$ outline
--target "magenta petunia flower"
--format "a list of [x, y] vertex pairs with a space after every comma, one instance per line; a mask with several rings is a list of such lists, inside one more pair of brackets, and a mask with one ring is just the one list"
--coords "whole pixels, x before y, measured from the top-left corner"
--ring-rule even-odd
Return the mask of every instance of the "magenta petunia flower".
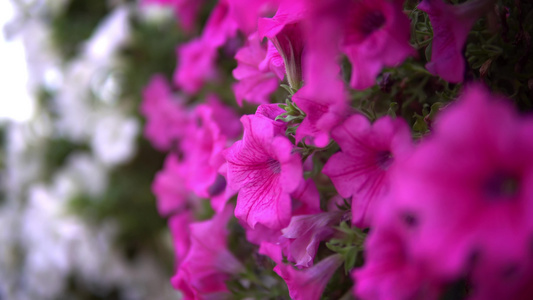
[[267, 71], [271, 71], [281, 80], [285, 77], [285, 65], [283, 59], [278, 51], [272, 42], [268, 39], [267, 46], [266, 55], [263, 61], [259, 65], [259, 70], [266, 72]]
[[329, 89], [320, 89], [323, 91], [318, 91], [319, 87], [311, 85], [306, 85], [293, 95], [292, 99], [301, 110], [306, 114], [305, 118], [298, 128], [295, 137], [297, 142], [305, 140], [306, 143], [320, 147], [326, 147], [330, 140], [330, 133], [333, 128], [343, 121], [348, 114], [350, 110], [347, 104], [343, 83], [339, 80], [327, 85]]
[[256, 245], [260, 245], [265, 242], [274, 244], [279, 245], [282, 241], [282, 234], [281, 230], [277, 229], [272, 229], [265, 226], [261, 224], [256, 224], [255, 228], [250, 228], [245, 222], [240, 222], [242, 227], [246, 230], [246, 237], [247, 241]]
[[234, 190], [239, 190], [235, 212], [235, 216], [253, 228], [259, 223], [273, 229], [281, 229], [288, 225], [291, 215], [291, 201], [290, 194], [296, 190], [303, 179], [301, 159], [299, 155], [293, 152], [294, 147], [285, 136], [277, 135], [278, 128], [272, 123], [277, 122], [260, 115], [246, 115], [241, 118], [244, 128], [243, 140], [238, 141], [225, 152], [225, 157], [228, 163], [227, 167], [228, 173], [228, 183]]
[[433, 74], [441, 77], [447, 81], [455, 83], [462, 82], [464, 78], [466, 62], [463, 53], [466, 40], [470, 30], [475, 22], [485, 9], [484, 5], [490, 5], [491, 1], [469, 1], [463, 4], [457, 5], [448, 4], [441, 0], [424, 0], [416, 7], [428, 14], [433, 30], [433, 40], [431, 48], [432, 52], [430, 61], [425, 67]]
[[174, 74], [174, 83], [188, 93], [191, 94], [198, 92], [206, 81], [213, 80], [217, 75], [217, 71], [215, 65], [215, 61], [217, 57], [217, 48], [212, 46], [203, 39], [201, 38], [197, 38], [179, 46], [177, 49], [178, 65]]
[[389, 169], [394, 165], [395, 161], [409, 153], [411, 148], [411, 137], [409, 128], [403, 119], [392, 119], [388, 116], [378, 119], [372, 126], [367, 118], [362, 115], [353, 115], [333, 131], [333, 138], [339, 145], [342, 151], [333, 155], [323, 168], [323, 173], [330, 177], [339, 194], [345, 198], [352, 197], [352, 224], [362, 228], [369, 226], [372, 218], [374, 202], [378, 201], [387, 193], [389, 185]]
[[256, 33], [249, 36], [247, 45], [239, 50], [235, 57], [238, 63], [237, 68], [233, 70], [233, 75], [238, 81], [233, 87], [237, 103], [242, 106], [242, 100], [247, 100], [248, 102], [258, 104], [269, 103], [269, 97], [279, 86], [279, 80], [274, 73], [269, 70], [261, 70], [260, 65], [266, 58], [266, 49], [261, 43]]
[[186, 125], [189, 121], [189, 116], [184, 106], [185, 100], [174, 96], [170, 87], [166, 79], [160, 75], [154, 75], [147, 86], [143, 89], [143, 100], [140, 110], [146, 119], [146, 123], [144, 131], [144, 135], [152, 144], [156, 148], [160, 150], [168, 150], [174, 146], [184, 135], [186, 131]]
[[231, 253], [227, 248], [227, 240], [228, 231], [226, 227], [232, 215], [233, 206], [227, 206], [221, 213], [217, 214], [211, 219], [206, 221], [193, 223], [189, 226], [190, 238], [190, 248], [171, 281], [172, 285], [183, 293], [184, 299], [204, 299], [210, 296], [223, 294], [228, 292], [225, 281], [229, 279], [230, 275], [240, 272], [243, 268], [241, 264]]
[[239, 29], [245, 34], [249, 34], [257, 30], [257, 23], [259, 18], [267, 15], [271, 13], [275, 12], [279, 4], [280, 0], [256, 0], [252, 1], [246, 0], [228, 0], [231, 15], [237, 24]]
[[218, 170], [218, 174], [215, 180], [212, 185], [208, 188], [208, 192], [210, 196], [211, 200], [211, 206], [215, 212], [221, 212], [224, 208], [228, 200], [238, 193], [237, 191], [232, 189], [227, 183], [227, 163], [224, 162]]
[[205, 82], [216, 78], [217, 74], [215, 63], [218, 48], [225, 44], [227, 40], [236, 34], [237, 26], [234, 20], [231, 18], [227, 1], [219, 1], [209, 17], [202, 33], [201, 37], [192, 40], [185, 44], [178, 46], [177, 51], [178, 65], [174, 74], [174, 82], [185, 91], [190, 94], [197, 93], [202, 87]]
[[365, 242], [365, 264], [362, 268], [353, 270], [352, 275], [355, 283], [354, 288], [354, 294], [358, 299], [367, 300], [381, 300], [396, 299], [400, 300], [419, 299], [439, 299], [440, 293], [441, 282], [434, 277], [429, 270], [424, 269], [422, 265], [411, 257], [401, 235], [395, 229], [383, 228], [381, 227], [377, 229], [374, 228]]
[[489, 265], [481, 264], [477, 264], [474, 272], [469, 280], [473, 291], [469, 300], [502, 299], [525, 300], [529, 300], [533, 294], [533, 287], [531, 283], [533, 279], [533, 259], [530, 255], [525, 261], [510, 261], [502, 260], [496, 263], [498, 264], [496, 268], [494, 262]]
[[241, 125], [235, 112], [230, 108], [223, 105], [217, 97], [213, 95], [209, 95], [204, 104], [198, 105], [192, 113], [191, 122], [188, 124], [187, 131], [182, 143], [183, 157], [183, 167], [187, 172], [185, 179], [187, 187], [199, 197], [204, 198], [209, 198], [217, 195], [225, 190], [225, 178], [219, 173], [219, 169], [225, 161], [222, 152], [241, 132]]
[[291, 265], [279, 264], [273, 270], [284, 279], [287, 285], [291, 299], [298, 300], [319, 300], [328, 282], [336, 271], [342, 264], [344, 260], [340, 254], [336, 254], [325, 258], [312, 267], [302, 270], [296, 270]]
[[303, 215], [321, 213], [320, 204], [320, 195], [316, 186], [316, 185], [310, 177], [308, 180], [302, 181], [300, 185], [291, 195], [293, 202], [293, 215]]
[[411, 231], [410, 243], [416, 255], [441, 273], [451, 276], [462, 274], [467, 266], [471, 266], [475, 256], [475, 264], [483, 267], [488, 277], [499, 274], [528, 259], [531, 255], [531, 237], [533, 233], [533, 159], [532, 118], [518, 115], [506, 100], [491, 96], [483, 86], [474, 85], [466, 88], [458, 100], [443, 111], [436, 121], [432, 135], [423, 141], [408, 160], [400, 163], [392, 175], [391, 201], [387, 202], [390, 210], [395, 212], [395, 217], [404, 219], [405, 227]]
[[282, 251], [279, 245], [263, 242], [260, 247], [259, 253], [269, 257], [278, 265], [273, 269], [278, 275], [284, 279], [287, 285], [291, 299], [298, 300], [312, 300], [320, 298], [328, 282], [335, 272], [343, 264], [343, 257], [339, 254], [332, 255], [323, 259], [315, 265], [309, 268], [301, 270], [294, 269], [291, 265], [286, 264], [282, 262]]
[[305, 44], [304, 30], [303, 25], [306, 9], [303, 1], [286, 1], [282, 1], [275, 16], [271, 18], [263, 18], [258, 21], [258, 33], [260, 38], [267, 37], [275, 47], [283, 59], [287, 76], [287, 80], [290, 86], [297, 89], [301, 86], [302, 76], [302, 61]]
[[332, 226], [339, 223], [342, 216], [343, 212], [336, 211], [334, 212], [327, 212], [310, 215], [293, 216], [288, 227], [282, 230], [283, 236], [288, 239], [287, 259], [292, 262], [298, 267], [309, 267], [313, 265], [313, 261], [320, 242], [325, 240], [331, 237], [335, 231]]
[[169, 227], [173, 242], [175, 257], [175, 262], [176, 270], [179, 266], [188, 253], [190, 246], [190, 241], [189, 226], [194, 220], [192, 213], [189, 211], [184, 211], [184, 212], [171, 216], [168, 221], [168, 227]]
[[202, 38], [209, 47], [215, 49], [225, 44], [228, 39], [234, 36], [237, 32], [237, 24], [230, 13], [229, 0], [220, 0], [212, 11], [204, 27], [202, 34]]
[[392, 67], [399, 64], [409, 56], [414, 54], [414, 49], [409, 45], [410, 33], [410, 21], [403, 12], [403, 0], [363, 0], [351, 2], [346, 9], [349, 11], [345, 20], [341, 42], [341, 49], [347, 56], [352, 64], [352, 71], [350, 85], [356, 89], [365, 89], [375, 84], [377, 76], [384, 66]]
[[165, 161], [163, 169], [157, 173], [152, 185], [152, 191], [156, 197], [157, 201], [157, 207], [158, 211], [161, 216], [169, 216], [185, 208], [189, 202], [190, 195], [189, 197], [190, 190], [185, 186], [186, 171], [176, 155], [169, 154]]
[[240, 137], [242, 133], [243, 129], [237, 113], [233, 108], [225, 104], [214, 94], [211, 94], [206, 97], [205, 102], [208, 108], [209, 112], [209, 118], [214, 121], [220, 130], [220, 133], [225, 136], [230, 140], [234, 140]]

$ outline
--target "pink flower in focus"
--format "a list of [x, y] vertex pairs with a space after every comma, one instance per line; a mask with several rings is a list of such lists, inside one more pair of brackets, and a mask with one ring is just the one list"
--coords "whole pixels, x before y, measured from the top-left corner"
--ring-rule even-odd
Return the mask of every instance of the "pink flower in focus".
[[248, 39], [248, 44], [237, 52], [235, 58], [238, 63], [237, 68], [233, 70], [233, 75], [238, 81], [233, 87], [237, 102], [241, 106], [244, 99], [251, 103], [259, 104], [268, 103], [270, 94], [278, 88], [279, 84], [279, 80], [274, 73], [268, 70], [260, 70], [259, 65], [265, 60], [266, 54], [266, 50], [261, 44], [257, 34], [252, 34]]
[[414, 54], [414, 49], [409, 45], [410, 35], [410, 21], [403, 12], [403, 0], [362, 0], [353, 2], [347, 8], [349, 12], [344, 25], [344, 31], [341, 44], [341, 49], [348, 57], [352, 65], [352, 71], [350, 85], [355, 89], [365, 89], [375, 84], [377, 75], [381, 72], [383, 66], [391, 67], [399, 64], [409, 56]]
[[368, 227], [371, 223], [375, 202], [380, 200], [387, 192], [389, 187], [389, 169], [394, 165], [396, 160], [410, 153], [411, 145], [411, 137], [409, 128], [403, 119], [392, 119], [388, 116], [378, 119], [372, 126], [367, 118], [362, 115], [353, 115], [333, 131], [333, 138], [339, 145], [342, 151], [333, 155], [323, 168], [323, 173], [330, 177], [339, 194], [345, 198], [352, 197], [352, 224], [362, 228]]
[[216, 294], [228, 292], [226, 286], [225, 281], [229, 279], [230, 275], [240, 272], [243, 268], [239, 261], [235, 258], [227, 248], [227, 240], [228, 231], [226, 227], [232, 215], [233, 206], [227, 206], [222, 212], [215, 215], [212, 219], [201, 222], [193, 223], [189, 226], [190, 236], [190, 248], [186, 256], [180, 265], [175, 276], [171, 280], [173, 286], [183, 292], [184, 299], [203, 299], [207, 297], [211, 294]]
[[288, 239], [288, 260], [295, 263], [295, 266], [300, 267], [309, 267], [313, 265], [313, 261], [320, 242], [325, 240], [331, 237], [335, 231], [332, 226], [339, 223], [343, 213], [338, 211], [336, 212], [328, 212], [310, 215], [293, 216], [288, 227], [282, 230], [283, 236]]
[[259, 106], [256, 111], [255, 116], [269, 120], [274, 127], [274, 135], [284, 135], [287, 128], [287, 123], [281, 120], [276, 120], [275, 121], [276, 117], [286, 112], [276, 103], [274, 104], [263, 104]]
[[185, 127], [189, 120], [188, 113], [183, 105], [185, 101], [174, 96], [170, 87], [166, 79], [160, 75], [154, 75], [151, 79], [149, 83], [143, 90], [143, 100], [140, 110], [146, 119], [144, 134], [154, 147], [160, 150], [169, 150], [178, 141], [182, 138], [185, 133]]
[[533, 119], [518, 115], [506, 100], [492, 96], [483, 86], [473, 85], [466, 88], [458, 100], [443, 111], [436, 121], [432, 135], [423, 141], [408, 160], [400, 163], [391, 176], [391, 200], [387, 204], [390, 210], [395, 212], [395, 217], [405, 219], [404, 225], [412, 232], [409, 238], [415, 254], [443, 274], [455, 277], [472, 264], [472, 257], [476, 257], [475, 264], [483, 268], [482, 278], [505, 273], [506, 268], [512, 268], [531, 257], [531, 237], [533, 233], [533, 150]]
[[291, 215], [291, 201], [290, 194], [296, 190], [303, 179], [302, 166], [299, 155], [292, 153], [294, 147], [285, 136], [276, 135], [277, 128], [271, 119], [258, 115], [246, 115], [241, 118], [244, 128], [243, 140], [238, 141], [225, 152], [225, 157], [228, 163], [228, 184], [234, 189], [239, 191], [235, 213], [236, 217], [246, 223], [253, 229], [258, 222], [272, 229], [281, 229], [288, 225]]
[[490, 1], [470, 1], [467, 3], [456, 5], [447, 4], [442, 0], [424, 0], [416, 7], [428, 14], [434, 34], [433, 36], [431, 60], [425, 67], [433, 74], [441, 77], [447, 81], [454, 83], [462, 82], [464, 78], [466, 62], [463, 53], [465, 43], [470, 30], [475, 22], [484, 11], [483, 6], [492, 2]]
[[367, 300], [387, 300], [391, 299], [404, 300], [418, 299], [423, 300], [439, 299], [440, 285], [439, 281], [427, 270], [426, 270], [410, 256], [408, 249], [400, 234], [393, 229], [380, 228], [372, 231], [365, 242], [365, 264], [362, 268], [353, 270], [352, 275], [355, 283], [354, 290], [354, 294], [358, 299]]
[[217, 49], [208, 44], [204, 39], [198, 38], [192, 40], [185, 44], [180, 45], [177, 49], [178, 65], [174, 74], [174, 81], [176, 85], [182, 88], [186, 93], [193, 94], [198, 92], [206, 81], [212, 80], [216, 77], [217, 73], [215, 66], [215, 62], [217, 55]]
[[156, 197], [157, 201], [157, 207], [158, 211], [161, 216], [169, 216], [180, 211], [188, 205], [190, 191], [187, 188], [185, 184], [186, 173], [181, 163], [176, 155], [169, 154], [165, 161], [163, 169], [157, 173], [152, 185], [152, 191]]

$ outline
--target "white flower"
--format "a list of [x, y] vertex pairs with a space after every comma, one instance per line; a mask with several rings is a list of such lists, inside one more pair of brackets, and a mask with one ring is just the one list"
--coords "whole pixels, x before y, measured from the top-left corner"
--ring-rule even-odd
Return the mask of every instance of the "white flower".
[[135, 140], [138, 134], [140, 126], [138, 120], [132, 117], [125, 117], [118, 114], [110, 114], [101, 117], [96, 125], [91, 144], [94, 153], [99, 160], [106, 165], [111, 166], [123, 163], [129, 160], [135, 153]]

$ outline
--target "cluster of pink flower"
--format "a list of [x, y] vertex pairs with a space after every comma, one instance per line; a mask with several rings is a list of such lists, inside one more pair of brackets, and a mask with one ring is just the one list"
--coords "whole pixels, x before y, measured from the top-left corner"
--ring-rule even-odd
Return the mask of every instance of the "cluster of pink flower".
[[[410, 20], [403, 10], [403, 0], [219, 0], [209, 17], [200, 36], [177, 48], [178, 63], [173, 82], [181, 94], [177, 95], [163, 77], [156, 75], [145, 89], [142, 111], [147, 120], [145, 135], [157, 149], [170, 152], [163, 169], [156, 177], [153, 186], [160, 214], [169, 218], [176, 254], [176, 273], [171, 283], [184, 293], [185, 299], [232, 299], [226, 281], [242, 272], [246, 266], [228, 249], [228, 224], [234, 215], [246, 232], [246, 241], [258, 246], [258, 253], [269, 256], [276, 265], [274, 271], [284, 280], [292, 299], [319, 299], [331, 277], [348, 258], [331, 250], [328, 255], [317, 256], [320, 243], [344, 238], [338, 226], [344, 222], [362, 229], [370, 229], [364, 245], [364, 264], [350, 271], [354, 282], [353, 293], [362, 299], [437, 299], [460, 282], [467, 282], [459, 290], [472, 299], [528, 299], [532, 295], [533, 261], [533, 117], [517, 114], [508, 100], [494, 96], [479, 83], [467, 83], [458, 100], [442, 109], [427, 135], [415, 142], [405, 119], [383, 116], [372, 122], [350, 105], [347, 89], [362, 90], [375, 85], [377, 77], [384, 67], [394, 67], [416, 53], [410, 44]], [[491, 1], [474, 0], [458, 5], [447, 4], [442, 0], [424, 0], [417, 7], [428, 14], [433, 29], [432, 56], [426, 67], [429, 72], [453, 83], [463, 82], [465, 71], [464, 46], [468, 31]], [[238, 65], [232, 72], [236, 80], [233, 89], [239, 107], [245, 101], [259, 105], [254, 115], [239, 116], [236, 109], [226, 105], [214, 95], [207, 96], [202, 104], [187, 105], [187, 99], [219, 76], [216, 65], [219, 48], [243, 36], [246, 43], [234, 54]], [[197, 0], [160, 1], [174, 6], [184, 27], [190, 31], [202, 2]], [[286, 78], [288, 99], [284, 105], [269, 104], [271, 95]], [[317, 187], [317, 180], [334, 186], [338, 196], [326, 200]], [[352, 65], [349, 83], [343, 82], [339, 60], [344, 54]], [[209, 220], [197, 221], [202, 210], [202, 199], [208, 199], [215, 214]], [[341, 149], [328, 157], [323, 167], [313, 159], [316, 153], [336, 148]], [[350, 209], [342, 209], [343, 200], [350, 205]]]

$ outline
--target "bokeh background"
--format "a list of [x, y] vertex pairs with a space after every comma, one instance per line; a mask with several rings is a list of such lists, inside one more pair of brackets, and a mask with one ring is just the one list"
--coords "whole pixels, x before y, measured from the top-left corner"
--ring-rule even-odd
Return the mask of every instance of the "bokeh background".
[[162, 166], [164, 155], [154, 150], [142, 136], [143, 120], [139, 113], [142, 89], [152, 74], [161, 73], [170, 77], [176, 65], [175, 47], [183, 38], [172, 11], [158, 6], [143, 7], [137, 1], [117, 0], [1, 0], [0, 5], [0, 24], [2, 31], [0, 46], [0, 143], [1, 186], [0, 195], [0, 299], [179, 299], [180, 295], [168, 284], [173, 272], [173, 249], [165, 220], [158, 216], [150, 187], [154, 175]]

